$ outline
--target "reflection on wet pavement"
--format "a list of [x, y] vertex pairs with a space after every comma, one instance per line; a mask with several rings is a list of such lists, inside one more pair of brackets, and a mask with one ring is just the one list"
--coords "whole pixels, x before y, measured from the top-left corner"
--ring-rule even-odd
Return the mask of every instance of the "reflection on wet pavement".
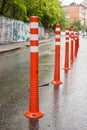
[[[44, 116], [42, 118], [38, 119], [28, 119], [24, 117], [24, 112], [28, 109], [29, 99], [29, 49], [24, 50], [9, 54], [5, 55], [2, 55], [0, 58], [0, 111], [0, 130], [87, 130], [87, 63], [86, 65], [87, 53], [84, 52], [87, 50], [86, 41], [87, 40], [81, 39], [82, 44], [81, 45], [78, 56], [76, 60], [71, 66], [71, 70], [67, 72], [66, 72], [62, 69], [64, 60], [62, 59], [61, 60], [61, 79], [64, 83], [60, 86], [55, 86], [50, 84], [50, 83], [53, 79], [54, 61], [54, 51], [52, 51], [54, 46], [52, 43], [46, 45], [47, 48], [51, 48], [50, 49], [48, 53], [44, 45], [40, 47], [40, 52], [42, 53], [39, 58], [39, 85], [43, 85], [44, 84], [49, 83], [48, 85], [43, 87], [39, 87], [40, 92], [39, 94], [40, 100], [39, 98], [40, 104], [40, 110], [44, 112]], [[42, 52], [46, 50], [45, 54]], [[63, 51], [61, 54], [63, 58]], [[63, 49], [63, 44], [62, 46], [62, 51]]]

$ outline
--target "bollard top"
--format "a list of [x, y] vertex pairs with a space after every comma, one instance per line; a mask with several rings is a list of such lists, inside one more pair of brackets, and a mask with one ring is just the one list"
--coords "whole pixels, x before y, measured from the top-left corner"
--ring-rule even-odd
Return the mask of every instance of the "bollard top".
[[71, 31], [70, 34], [70, 38], [74, 38], [74, 31]]
[[56, 24], [56, 28], [60, 28], [60, 24]]
[[66, 30], [70, 30], [70, 28], [68, 27], [66, 27]]
[[79, 33], [77, 29], [75, 32], [74, 30], [74, 37], [77, 38], [79, 37]]
[[39, 21], [38, 16], [31, 16], [30, 18], [30, 22], [38, 22]]

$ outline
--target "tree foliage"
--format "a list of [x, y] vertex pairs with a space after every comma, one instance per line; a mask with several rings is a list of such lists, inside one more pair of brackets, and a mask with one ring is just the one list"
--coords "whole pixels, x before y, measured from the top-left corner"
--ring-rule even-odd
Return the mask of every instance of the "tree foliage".
[[13, 18], [21, 20], [25, 20], [23, 19], [25, 18], [27, 14], [26, 10], [26, 6], [24, 5], [24, 1], [22, 0], [2, 0], [2, 2], [0, 4], [1, 5], [0, 8], [0, 14], [3, 15]]
[[60, 23], [62, 26], [63, 27], [65, 26], [66, 22], [65, 15], [61, 7], [61, 3], [57, 0], [1, 0], [0, 3], [0, 14], [3, 15], [13, 18], [21, 20], [28, 22], [29, 22], [29, 17], [35, 15], [39, 17], [40, 25], [41, 23], [44, 27], [48, 28], [46, 27], [51, 27], [55, 25], [56, 23]]
[[81, 30], [82, 26], [81, 27], [81, 22], [77, 20], [75, 20], [71, 23], [70, 24], [70, 28], [74, 30]]

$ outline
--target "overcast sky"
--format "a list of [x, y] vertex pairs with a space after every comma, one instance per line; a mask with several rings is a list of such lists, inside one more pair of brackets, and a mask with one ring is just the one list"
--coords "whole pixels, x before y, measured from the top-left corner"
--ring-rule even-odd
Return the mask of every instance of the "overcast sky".
[[80, 3], [84, 1], [82, 0], [61, 0], [63, 3], [63, 5], [67, 5], [75, 1], [76, 3]]

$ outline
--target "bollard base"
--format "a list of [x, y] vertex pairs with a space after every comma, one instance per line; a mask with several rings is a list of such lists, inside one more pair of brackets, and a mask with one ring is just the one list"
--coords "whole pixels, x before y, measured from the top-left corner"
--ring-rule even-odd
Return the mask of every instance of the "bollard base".
[[75, 62], [73, 61], [75, 60], [70, 60], [71, 63]]
[[69, 69], [71, 68], [67, 67], [62, 68], [66, 71], [71, 70]]
[[24, 114], [25, 117], [30, 118], [40, 118], [45, 115], [43, 114], [45, 113], [38, 111], [40, 112], [34, 112], [36, 113], [32, 112], [26, 111]]
[[55, 85], [61, 85], [62, 83], [62, 81], [57, 81], [53, 80], [51, 83]]

